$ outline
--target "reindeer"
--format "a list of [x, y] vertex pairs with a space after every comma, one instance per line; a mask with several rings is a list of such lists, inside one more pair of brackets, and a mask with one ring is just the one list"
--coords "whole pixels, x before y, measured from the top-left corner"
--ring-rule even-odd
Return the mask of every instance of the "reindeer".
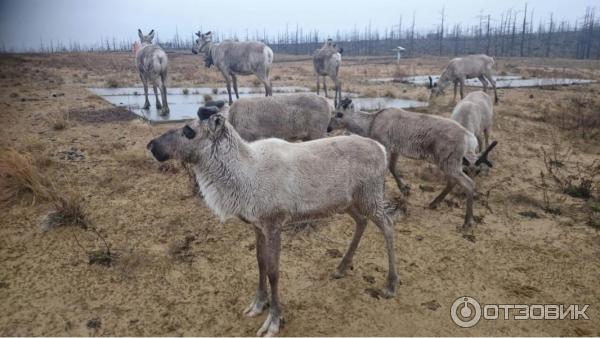
[[192, 167], [206, 204], [223, 221], [229, 218], [238, 218], [246, 223], [250, 223], [255, 232], [258, 269], [258, 279], [256, 295], [251, 303], [244, 311], [244, 315], [251, 317], [259, 315], [269, 306], [268, 316], [256, 335], [273, 336], [279, 332], [283, 317], [279, 299], [279, 266], [282, 228], [287, 224], [314, 219], [340, 213], [347, 213], [354, 219], [356, 230], [347, 251], [331, 277], [343, 278], [352, 264], [353, 257], [369, 219], [383, 232], [388, 261], [388, 274], [386, 283], [380, 294], [386, 298], [394, 298], [399, 281], [395, 261], [393, 216], [398, 213], [398, 205], [392, 205], [385, 199], [386, 149], [376, 141], [356, 135], [325, 138], [308, 142], [291, 143], [275, 138], [264, 139], [249, 143], [243, 140], [226, 118], [215, 111], [209, 112], [200, 111], [198, 120], [181, 128], [172, 130], [149, 142], [147, 147], [158, 161], [176, 159], [189, 163]]
[[334, 105], [337, 107], [341, 98], [341, 83], [338, 77], [339, 71], [341, 64], [341, 55], [343, 52], [343, 48], [341, 48], [332, 42], [332, 39], [328, 39], [320, 49], [316, 50], [313, 56], [313, 63], [315, 72], [317, 76], [317, 95], [319, 95], [320, 83], [320, 77], [323, 77], [323, 88], [326, 97], [328, 97], [327, 93], [326, 78], [328, 75], [334, 81], [335, 85]]
[[[154, 29], [148, 35], [144, 35], [139, 28], [138, 33], [141, 43], [139, 48], [134, 47], [137, 68], [144, 87], [145, 101], [143, 109], [150, 109], [150, 104], [148, 97], [148, 81], [151, 81], [156, 99], [156, 107], [160, 115], [165, 115], [169, 113], [169, 109], [167, 101], [166, 78], [167, 80], [168, 60], [167, 55], [161, 47], [152, 43], [154, 36]], [[157, 86], [160, 88], [162, 103], [159, 100], [158, 96]]]
[[395, 108], [387, 108], [374, 113], [369, 113], [356, 110], [351, 99], [345, 98], [330, 121], [328, 132], [338, 129], [343, 129], [362, 136], [371, 138], [379, 142], [386, 148], [389, 158], [388, 164], [391, 171], [401, 192], [407, 194], [410, 189], [402, 180], [396, 167], [399, 156], [419, 160], [424, 160], [437, 165], [446, 177], [446, 188], [428, 206], [434, 210], [442, 202], [445, 197], [457, 184], [463, 187], [467, 194], [465, 219], [461, 231], [470, 232], [474, 223], [473, 212], [473, 198], [476, 185], [470, 176], [475, 176], [480, 169], [481, 163], [492, 168], [492, 164], [487, 157], [490, 151], [498, 144], [495, 140], [482, 153], [478, 152], [478, 141], [474, 134], [466, 129], [454, 120], [433, 115], [411, 112]]
[[488, 81], [491, 83], [494, 91], [495, 103], [499, 102], [496, 89], [496, 83], [492, 74], [492, 67], [495, 62], [494, 58], [481, 54], [477, 55], [471, 55], [459, 58], [452, 59], [441, 75], [437, 83], [433, 83], [433, 79], [429, 76], [429, 87], [431, 90], [430, 100], [434, 97], [442, 95], [446, 87], [452, 83], [454, 84], [454, 96], [453, 101], [456, 101], [457, 87], [460, 83], [460, 94], [462, 100], [464, 97], [464, 84], [466, 79], [477, 78], [482, 82], [484, 92], [487, 92]]
[[205, 66], [215, 65], [222, 74], [226, 82], [230, 105], [233, 103], [231, 91], [231, 83], [233, 83], [236, 99], [239, 99], [237, 80], [237, 75], [246, 75], [255, 74], [264, 85], [266, 96], [272, 96], [272, 86], [269, 76], [270, 71], [273, 60], [273, 50], [261, 42], [242, 42], [227, 40], [217, 44], [212, 42], [212, 32], [203, 33], [199, 32], [195, 33], [198, 37], [192, 51], [195, 54], [201, 53], [205, 55]]

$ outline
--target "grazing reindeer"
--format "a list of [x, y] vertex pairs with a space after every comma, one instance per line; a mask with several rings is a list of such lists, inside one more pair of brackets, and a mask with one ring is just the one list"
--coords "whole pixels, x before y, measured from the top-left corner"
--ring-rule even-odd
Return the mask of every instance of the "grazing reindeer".
[[[156, 99], [156, 107], [161, 115], [165, 115], [169, 113], [169, 109], [167, 101], [166, 81], [168, 65], [168, 59], [166, 54], [161, 47], [152, 43], [154, 36], [154, 29], [148, 35], [144, 35], [140, 29], [138, 29], [138, 34], [141, 41], [141, 46], [135, 50], [136, 60], [136, 64], [142, 81], [144, 86], [145, 102], [143, 109], [149, 109], [150, 105], [148, 98], [148, 81], [151, 81]], [[162, 105], [159, 100], [158, 95], [157, 86], [159, 86], [162, 100]]]
[[272, 85], [269, 78], [269, 74], [273, 60], [273, 50], [261, 42], [241, 42], [226, 40], [218, 44], [212, 43], [212, 35], [210, 31], [203, 34], [199, 31], [196, 35], [198, 36], [196, 43], [192, 50], [194, 54], [201, 53], [205, 55], [205, 64], [208, 68], [212, 63], [219, 69], [226, 81], [229, 98], [229, 105], [233, 103], [231, 91], [231, 83], [233, 83], [236, 99], [239, 99], [237, 80], [237, 75], [246, 75], [255, 74], [264, 85], [265, 87], [266, 96], [272, 96]]
[[313, 63], [315, 72], [317, 76], [317, 95], [319, 95], [320, 77], [323, 77], [323, 87], [326, 97], [328, 97], [327, 93], [326, 78], [328, 75], [334, 81], [335, 87], [334, 105], [337, 107], [341, 99], [341, 83], [338, 77], [340, 67], [342, 62], [341, 55], [343, 52], [343, 48], [340, 48], [329, 39], [325, 43], [322, 48], [316, 50], [313, 56]]
[[478, 143], [475, 135], [453, 120], [437, 116], [411, 112], [396, 108], [387, 108], [374, 113], [369, 113], [356, 110], [351, 99], [345, 98], [330, 121], [328, 132], [338, 129], [345, 129], [353, 133], [376, 140], [386, 148], [389, 157], [388, 166], [402, 192], [409, 192], [409, 187], [402, 181], [396, 166], [399, 156], [419, 160], [424, 160], [437, 165], [446, 176], [446, 188], [429, 204], [430, 208], [435, 209], [452, 189], [458, 184], [466, 190], [467, 198], [465, 219], [461, 231], [470, 232], [474, 223], [473, 212], [473, 199], [475, 188], [475, 183], [469, 175], [475, 175], [482, 163], [492, 168], [492, 164], [487, 157], [490, 151], [498, 144], [495, 140], [482, 152], [478, 153]]
[[430, 99], [434, 97], [443, 94], [445, 89], [450, 83], [454, 83], [454, 102], [456, 99], [457, 89], [457, 85], [460, 85], [460, 94], [462, 100], [464, 97], [464, 84], [466, 79], [477, 78], [482, 82], [484, 92], [487, 92], [488, 81], [492, 84], [496, 104], [498, 100], [496, 88], [496, 84], [492, 74], [492, 67], [495, 62], [494, 58], [481, 54], [477, 55], [471, 55], [459, 58], [452, 59], [440, 77], [438, 82], [434, 84], [432, 78], [429, 77], [431, 93]]

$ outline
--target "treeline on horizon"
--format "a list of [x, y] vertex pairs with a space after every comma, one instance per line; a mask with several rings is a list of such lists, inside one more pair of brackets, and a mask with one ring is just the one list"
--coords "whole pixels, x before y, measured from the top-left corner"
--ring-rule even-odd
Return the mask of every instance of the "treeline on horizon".
[[[541, 18], [535, 23], [534, 11], [526, 6], [521, 10], [510, 10], [503, 12], [499, 18], [493, 18], [489, 15], [478, 15], [478, 23], [470, 25], [455, 24], [449, 25], [446, 21], [445, 8], [439, 12], [440, 23], [431, 31], [420, 31], [415, 29], [416, 23], [414, 12], [408, 24], [401, 15], [397, 24], [382, 30], [372, 29], [370, 23], [362, 29], [355, 28], [348, 31], [339, 31], [333, 35], [325, 35], [316, 30], [305, 30], [299, 26], [278, 33], [258, 32], [239, 34], [227, 34], [212, 30], [216, 42], [226, 39], [263, 41], [271, 47], [275, 53], [301, 55], [311, 55], [317, 48], [321, 47], [325, 39], [331, 38], [344, 48], [344, 55], [357, 56], [394, 56], [396, 47], [401, 46], [405, 49], [402, 57], [415, 57], [427, 55], [450, 56], [483, 53], [493, 56], [548, 57], [586, 59], [600, 59], [600, 18], [596, 18], [596, 9], [591, 7], [587, 8], [583, 17], [574, 22], [558, 21], [553, 14], [546, 18]], [[44, 53], [79, 52], [123, 52], [132, 50], [132, 45], [136, 40], [122, 40], [118, 41], [114, 38], [104, 38], [94, 45], [83, 45], [77, 42], [48, 42], [40, 41], [40, 47], [17, 51], [0, 46], [0, 52], [5, 53], [23, 52]], [[183, 39], [177, 31], [171, 39], [163, 39], [157, 34], [155, 41], [168, 51], [191, 50], [196, 37], [190, 32], [189, 37]]]

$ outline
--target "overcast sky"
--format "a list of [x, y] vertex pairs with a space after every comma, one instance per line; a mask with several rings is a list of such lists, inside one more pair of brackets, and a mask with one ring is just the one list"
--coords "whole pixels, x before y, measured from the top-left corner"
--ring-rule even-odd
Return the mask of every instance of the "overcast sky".
[[137, 28], [147, 31], [154, 28], [164, 40], [174, 36], [176, 29], [185, 37], [200, 29], [218, 31], [228, 35], [238, 34], [241, 38], [245, 37], [247, 28], [253, 36], [255, 31], [272, 34], [285, 31], [287, 25], [294, 30], [297, 24], [307, 30], [318, 30], [321, 36], [332, 35], [338, 30], [350, 31], [356, 26], [361, 30], [370, 23], [382, 33], [384, 28], [397, 24], [402, 14], [404, 22], [402, 26], [407, 27], [415, 12], [417, 30], [431, 30], [439, 23], [441, 7], [445, 7], [448, 25], [460, 23], [464, 26], [478, 22], [477, 16], [483, 13], [499, 18], [502, 12], [511, 9], [521, 11], [526, 3], [535, 11], [534, 21], [537, 26], [540, 18], [548, 18], [551, 12], [559, 20], [574, 22], [584, 15], [586, 7], [599, 5], [598, 0], [505, 0], [501, 1], [461, 0], [448, 1], [440, 0], [298, 0], [294, 1], [240, 0], [208, 1], [176, 0], [0, 0], [0, 43], [7, 48], [21, 49], [38, 47], [41, 39], [47, 42], [51, 40], [67, 42], [71, 40], [86, 44], [96, 43], [103, 37], [137, 40]]

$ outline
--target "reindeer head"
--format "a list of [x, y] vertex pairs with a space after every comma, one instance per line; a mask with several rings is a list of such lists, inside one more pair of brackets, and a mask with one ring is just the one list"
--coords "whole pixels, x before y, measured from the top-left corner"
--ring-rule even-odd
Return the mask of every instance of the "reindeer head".
[[334, 112], [334, 114], [331, 118], [326, 132], [330, 132], [337, 129], [342, 129], [346, 128], [348, 119], [349, 121], [356, 112], [355, 106], [350, 98], [345, 98], [340, 101], [339, 105]]
[[431, 90], [430, 99], [430, 100], [434, 98], [443, 94], [444, 94], [444, 91], [447, 86], [447, 82], [439, 80], [437, 81], [439, 82], [434, 82], [431, 76], [428, 76], [429, 82], [430, 83], [426, 86]]
[[198, 37], [195, 42], [195, 46], [191, 49], [194, 54], [202, 53], [206, 53], [207, 52], [207, 48], [210, 42], [212, 42], [212, 32], [210, 31], [206, 33], [201, 33], [199, 30], [198, 32], [194, 34]]
[[171, 159], [181, 160], [185, 162], [195, 164], [200, 160], [199, 153], [208, 148], [219, 136], [226, 122], [225, 117], [218, 113], [217, 107], [201, 107], [198, 113], [199, 119], [179, 129], [173, 129], [158, 137], [152, 140], [147, 144], [147, 148], [158, 161], [162, 162]]
[[138, 35], [140, 39], [141, 44], [143, 45], [147, 44], [151, 44], [155, 34], [154, 30], [151, 30], [148, 35], [144, 35], [140, 29], [138, 29]]

